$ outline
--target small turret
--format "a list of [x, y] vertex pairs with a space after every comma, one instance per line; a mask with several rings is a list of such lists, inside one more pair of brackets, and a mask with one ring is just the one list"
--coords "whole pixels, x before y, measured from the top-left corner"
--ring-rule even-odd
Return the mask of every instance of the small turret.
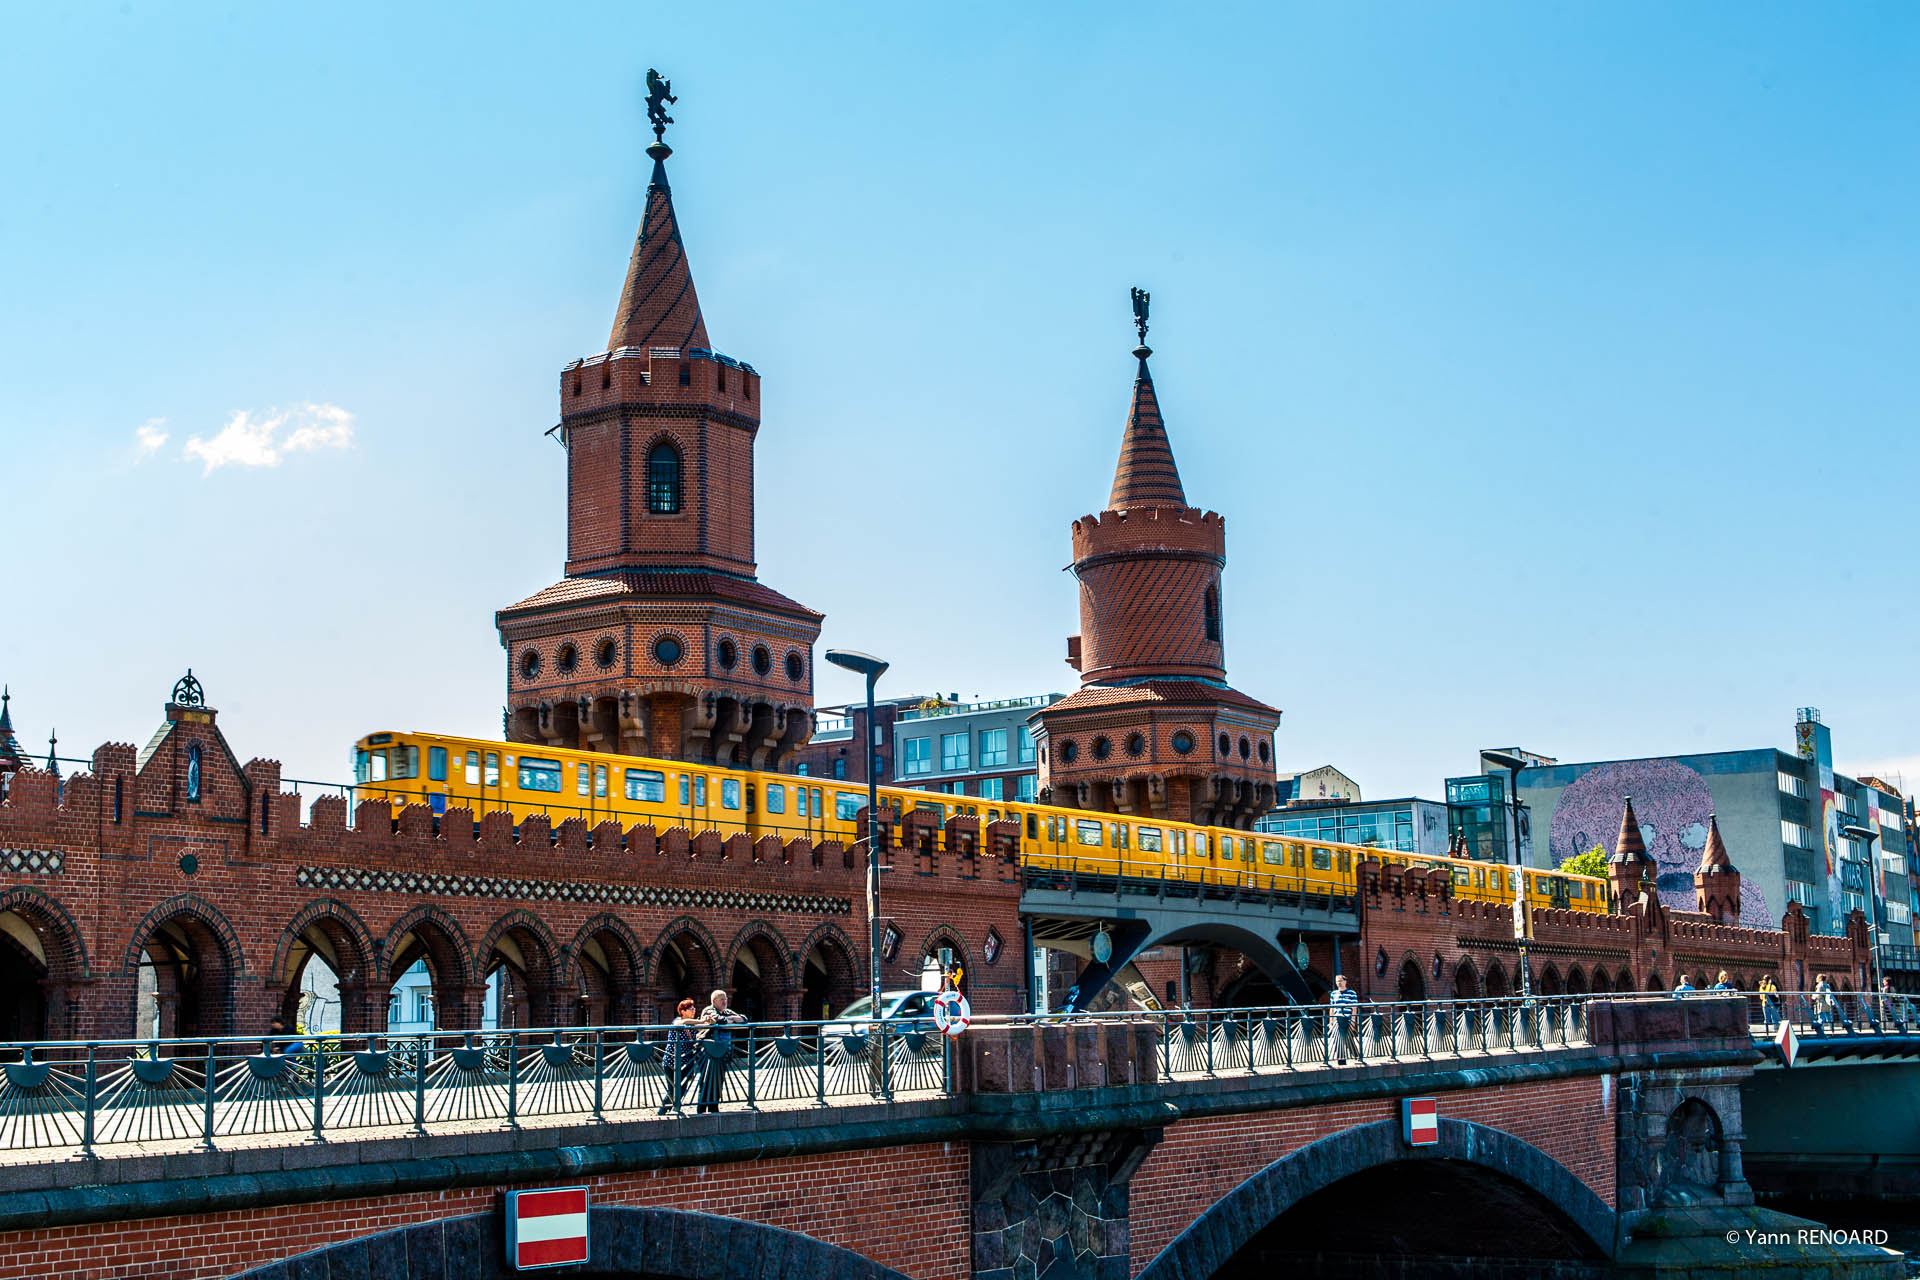
[[1608, 875], [1619, 910], [1625, 911], [1639, 898], [1643, 882], [1652, 879], [1653, 864], [1648, 855], [1629, 794], [1625, 798], [1623, 818], [1614, 853], [1608, 863]]
[[1731, 861], [1717, 825], [1717, 816], [1710, 814], [1708, 834], [1701, 861], [1694, 875], [1697, 909], [1720, 924], [1737, 925], [1740, 921], [1740, 900], [1741, 874]]

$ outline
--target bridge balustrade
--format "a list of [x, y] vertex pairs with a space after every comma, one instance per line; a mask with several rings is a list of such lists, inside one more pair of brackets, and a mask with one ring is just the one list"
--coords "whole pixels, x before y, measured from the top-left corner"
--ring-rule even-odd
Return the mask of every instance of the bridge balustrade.
[[1756, 1037], [1771, 1040], [1784, 1022], [1791, 1023], [1799, 1035], [1820, 1038], [1832, 1035], [1904, 1036], [1920, 1039], [1920, 998], [1904, 993], [1858, 993], [1841, 990], [1820, 991], [1755, 994], [1746, 996]]

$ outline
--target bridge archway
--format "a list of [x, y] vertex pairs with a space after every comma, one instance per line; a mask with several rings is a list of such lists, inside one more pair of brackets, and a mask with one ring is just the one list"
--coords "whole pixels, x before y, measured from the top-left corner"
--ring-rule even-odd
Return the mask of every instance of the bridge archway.
[[138, 1038], [217, 1036], [234, 1031], [234, 980], [243, 967], [242, 948], [231, 926], [215, 906], [192, 895], [180, 895], [155, 907], [134, 931], [124, 967], [135, 980], [135, 1034]]
[[630, 1025], [644, 1021], [652, 1011], [642, 1009], [639, 997], [645, 951], [628, 926], [616, 916], [607, 913], [585, 923], [566, 952], [572, 959], [574, 995], [569, 1022], [585, 1026]]
[[[352, 909], [336, 900], [314, 902], [298, 913], [282, 933], [271, 971], [272, 981], [283, 986], [279, 1015], [288, 1030], [304, 1024], [309, 1032], [361, 1033], [374, 1029], [365, 996], [367, 978], [373, 967], [374, 947], [366, 927]], [[305, 999], [306, 991], [316, 992], [313, 1000]]]
[[1467, 1219], [1486, 1224], [1488, 1238], [1481, 1257], [1599, 1263], [1608, 1258], [1614, 1235], [1614, 1213], [1594, 1191], [1551, 1156], [1514, 1135], [1470, 1122], [1441, 1118], [1438, 1145], [1411, 1149], [1404, 1144], [1396, 1120], [1358, 1126], [1307, 1145], [1270, 1164], [1220, 1199], [1148, 1264], [1137, 1280], [1234, 1280], [1276, 1274], [1275, 1263], [1304, 1244], [1307, 1253], [1418, 1257], [1422, 1248], [1444, 1255], [1464, 1253], [1457, 1234]]
[[431, 1000], [425, 1021], [430, 1029], [463, 1030], [478, 1027], [477, 1011], [469, 1008], [468, 942], [458, 923], [437, 908], [427, 904], [409, 911], [391, 928], [384, 950], [384, 978], [390, 988], [417, 963], [424, 963], [431, 982]]
[[769, 924], [753, 922], [744, 927], [733, 943], [727, 969], [731, 1006], [753, 1021], [781, 1021], [791, 1016], [793, 988], [786, 948]]
[[855, 998], [860, 986], [859, 979], [860, 968], [853, 944], [837, 926], [829, 923], [818, 927], [802, 947], [799, 1018], [804, 1021], [822, 1021], [842, 1009]]
[[80, 995], [78, 988], [88, 974], [82, 938], [68, 913], [56, 900], [31, 888], [20, 887], [0, 894], [0, 1040], [64, 1039], [73, 1037], [73, 1014]]
[[655, 1000], [652, 1020], [663, 1023], [671, 1021], [678, 1001], [683, 998], [694, 998], [697, 1007], [705, 1007], [715, 986], [720, 960], [717, 946], [708, 931], [697, 921], [683, 916], [667, 926], [654, 944], [652, 970]]
[[556, 1000], [558, 948], [546, 924], [530, 912], [519, 910], [509, 913], [494, 924], [476, 952], [476, 970], [495, 993], [496, 1025], [500, 1027], [550, 1027], [562, 1022]]
[[[757, 1280], [766, 1275], [805, 1276], [813, 1280], [909, 1280], [905, 1275], [847, 1249], [799, 1233], [733, 1218], [665, 1208], [616, 1206], [590, 1210], [590, 1260], [585, 1266], [564, 1268], [563, 1275], [601, 1280]], [[457, 1274], [467, 1280], [509, 1280], [525, 1274], [507, 1267], [501, 1216], [498, 1212], [427, 1221], [340, 1243], [242, 1273], [234, 1280], [279, 1280], [291, 1274], [378, 1275], [384, 1280], [436, 1280]]]

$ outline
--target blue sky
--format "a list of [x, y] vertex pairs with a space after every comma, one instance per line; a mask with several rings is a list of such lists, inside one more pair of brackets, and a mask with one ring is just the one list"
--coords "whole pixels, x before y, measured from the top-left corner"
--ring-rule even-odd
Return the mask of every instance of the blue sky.
[[[641, 73], [657, 65], [676, 85], [674, 193], [713, 342], [765, 375], [758, 492], [761, 578], [828, 615], [823, 641], [890, 657], [889, 689], [1003, 696], [1071, 687], [1068, 524], [1105, 501], [1131, 381], [1128, 286], [1152, 290], [1156, 381], [1190, 499], [1228, 516], [1227, 655], [1235, 684], [1284, 708], [1282, 765], [1339, 764], [1371, 794], [1434, 794], [1484, 746], [1516, 744], [1571, 760], [1790, 744], [1794, 707], [1822, 707], [1843, 768], [1901, 770], [1920, 787], [1913, 578], [1920, 143], [1920, 11], [1907, 4], [1043, 6], [575, 6], [236, 8], [131, 3], [19, 9], [0, 44], [0, 477], [10, 546], [0, 664], [24, 736], [75, 753], [149, 734], [173, 680], [191, 664], [241, 756], [277, 756], [293, 777], [342, 778], [352, 738], [377, 727], [497, 733], [506, 671], [490, 612], [556, 579], [564, 550], [563, 455], [549, 439], [561, 366], [604, 345], [646, 183]], [[853, 684], [823, 677], [822, 701], [852, 696]]]

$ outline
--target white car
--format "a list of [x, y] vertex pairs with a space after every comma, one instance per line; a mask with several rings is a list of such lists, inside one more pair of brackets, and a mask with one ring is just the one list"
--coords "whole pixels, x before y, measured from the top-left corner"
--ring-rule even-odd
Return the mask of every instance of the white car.
[[[880, 1020], [887, 1023], [889, 1032], [930, 1032], [934, 1030], [933, 1007], [936, 992], [916, 989], [882, 992]], [[862, 997], [844, 1008], [821, 1029], [826, 1036], [841, 1036], [867, 1033], [874, 1021], [871, 997]]]

